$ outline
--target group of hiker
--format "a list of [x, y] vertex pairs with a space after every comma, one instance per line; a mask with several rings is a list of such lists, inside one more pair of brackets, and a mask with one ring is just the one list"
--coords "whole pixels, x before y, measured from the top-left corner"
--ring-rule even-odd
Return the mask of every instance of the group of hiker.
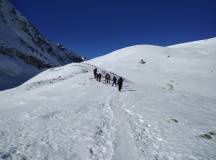
[[[123, 83], [123, 79], [124, 78], [120, 77], [117, 79], [118, 78], [114, 75], [112, 78], [112, 86], [117, 86], [118, 84], [118, 90], [121, 91]], [[94, 77], [98, 82], [101, 82], [102, 74], [99, 72], [98, 71], [96, 67], [93, 71]], [[111, 75], [108, 73], [106, 73], [104, 77], [105, 81], [106, 84], [110, 84], [111, 82]]]

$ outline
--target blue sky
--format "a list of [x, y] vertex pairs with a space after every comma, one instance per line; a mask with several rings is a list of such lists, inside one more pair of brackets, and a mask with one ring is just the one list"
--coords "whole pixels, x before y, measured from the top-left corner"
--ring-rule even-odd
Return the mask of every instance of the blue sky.
[[138, 44], [150, 44], [164, 46], [190, 41], [209, 38], [216, 37], [216, 0], [10, 0], [14, 5], [48, 38], [56, 42], [59, 42], [63, 44], [68, 48], [88, 57], [91, 58], [108, 53], [117, 49]]

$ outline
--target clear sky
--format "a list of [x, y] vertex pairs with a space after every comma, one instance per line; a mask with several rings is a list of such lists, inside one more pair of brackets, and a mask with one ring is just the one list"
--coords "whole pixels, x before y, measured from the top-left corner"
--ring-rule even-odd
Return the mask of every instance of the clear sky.
[[110, 52], [125, 47], [138, 44], [150, 44], [164, 46], [190, 41], [209, 38], [216, 37], [216, 0], [11, 0], [12, 3], [47, 37], [52, 40], [64, 44], [66, 47], [90, 58], [109, 53]]

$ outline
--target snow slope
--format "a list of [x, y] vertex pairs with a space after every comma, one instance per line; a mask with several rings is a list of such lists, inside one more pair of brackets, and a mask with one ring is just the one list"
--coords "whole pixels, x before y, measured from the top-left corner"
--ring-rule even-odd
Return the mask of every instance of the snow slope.
[[[145, 45], [140, 45], [124, 48], [107, 55], [93, 59], [89, 63], [96, 65], [108, 70], [112, 71], [125, 77], [129, 79], [134, 82], [150, 86], [155, 86], [164, 88], [169, 87], [169, 84], [173, 86], [175, 90], [184, 91], [204, 96], [216, 97], [216, 87], [214, 84], [216, 80], [216, 38], [206, 40], [185, 44], [175, 46], [171, 47], [164, 47]], [[144, 64], [139, 63], [142, 58], [146, 63]]]
[[7, 89], [12, 87], [17, 86], [22, 83], [29, 79], [38, 73], [48, 68], [55, 66], [59, 66], [67, 64], [73, 62], [79, 62], [83, 61], [83, 58], [73, 52], [66, 49], [60, 44], [56, 44], [46, 38], [32, 25], [30, 21], [25, 18], [20, 12], [16, 10], [12, 4], [7, 0], [0, 0], [0, 90]]
[[[210, 72], [214, 67], [215, 52], [209, 52], [208, 47], [203, 54], [183, 48], [148, 46], [143, 45], [125, 48], [104, 56], [83, 63], [71, 64], [65, 66], [52, 68], [42, 73], [20, 86], [11, 90], [0, 92], [0, 159], [29, 159], [34, 160], [43, 159], [64, 160], [68, 159], [79, 160], [205, 160], [216, 160], [216, 99], [214, 91], [215, 72]], [[93, 78], [92, 71], [96, 64], [101, 72], [109, 71], [123, 76], [125, 80], [122, 92], [118, 92], [116, 88], [106, 84], [96, 82]], [[142, 57], [146, 61], [145, 65], [138, 63]]]

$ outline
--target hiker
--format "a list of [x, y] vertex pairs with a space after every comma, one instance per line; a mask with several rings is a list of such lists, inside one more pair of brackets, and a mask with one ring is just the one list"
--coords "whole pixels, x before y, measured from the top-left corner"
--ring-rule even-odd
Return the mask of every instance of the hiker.
[[105, 83], [111, 84], [110, 83], [110, 77], [109, 73], [106, 73], [105, 76]]
[[98, 80], [99, 82], [99, 75], [98, 77], [99, 73], [96, 73], [95, 77], [97, 82]]
[[96, 73], [96, 80], [99, 81], [100, 81], [101, 75], [100, 73]]
[[97, 79], [100, 83], [101, 81], [101, 77], [102, 77], [101, 73], [98, 73], [97, 75]]
[[123, 83], [123, 78], [121, 76], [118, 80], [117, 85], [118, 83], [118, 90], [121, 91]]
[[94, 77], [96, 80], [97, 78], [97, 69], [96, 67], [93, 71]]
[[117, 79], [114, 75], [113, 78], [112, 82], [113, 80], [112, 86], [116, 86], [117, 84]]

